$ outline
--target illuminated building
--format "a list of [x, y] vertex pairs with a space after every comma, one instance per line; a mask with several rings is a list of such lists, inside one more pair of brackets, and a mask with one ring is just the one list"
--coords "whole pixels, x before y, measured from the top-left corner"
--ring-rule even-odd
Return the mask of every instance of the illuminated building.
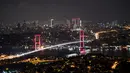
[[69, 29], [71, 26], [70, 20], [69, 20], [66, 21]]
[[54, 19], [51, 19], [51, 27], [53, 27], [53, 23]]

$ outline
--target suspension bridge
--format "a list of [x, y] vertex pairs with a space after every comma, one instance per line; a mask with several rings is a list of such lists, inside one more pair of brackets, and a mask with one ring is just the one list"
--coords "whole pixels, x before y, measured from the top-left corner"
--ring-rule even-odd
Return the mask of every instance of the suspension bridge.
[[68, 42], [55, 45], [43, 48], [42, 49], [41, 45], [42, 47], [41, 42], [40, 36], [42, 35], [38, 34], [34, 35], [34, 36], [35, 50], [27, 52], [21, 54], [11, 55], [0, 59], [0, 60], [11, 59], [20, 57], [31, 54], [37, 52], [42, 51], [46, 49], [50, 49], [61, 46], [74, 44], [79, 43], [80, 44], [79, 49], [81, 55], [86, 54], [86, 50], [84, 48], [84, 42], [90, 42], [88, 41], [84, 41], [84, 30], [80, 30], [80, 37], [79, 35], [80, 40], [78, 41]]
[[[24, 56], [37, 52], [42, 51], [47, 49], [51, 49], [55, 47], [60, 47], [61, 46], [73, 44], [80, 43], [82, 41], [76, 41], [72, 42], [69, 42], [55, 45], [43, 48], [41, 48], [31, 51], [20, 54], [8, 56], [9, 57], [1, 58], [0, 60], [3, 60], [16, 58]], [[79, 52], [82, 54], [85, 54], [85, 50], [83, 50]], [[85, 41], [83, 42], [87, 42], [89, 41]]]

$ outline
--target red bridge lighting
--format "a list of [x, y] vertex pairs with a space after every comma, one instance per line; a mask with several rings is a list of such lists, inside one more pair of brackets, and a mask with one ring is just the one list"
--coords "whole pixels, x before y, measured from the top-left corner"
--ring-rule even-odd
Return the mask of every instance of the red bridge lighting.
[[84, 43], [84, 30], [80, 30], [80, 50], [79, 48], [80, 54], [85, 54]]
[[35, 46], [35, 50], [41, 47], [41, 35], [40, 34], [36, 34], [35, 36], [34, 34], [34, 40]]

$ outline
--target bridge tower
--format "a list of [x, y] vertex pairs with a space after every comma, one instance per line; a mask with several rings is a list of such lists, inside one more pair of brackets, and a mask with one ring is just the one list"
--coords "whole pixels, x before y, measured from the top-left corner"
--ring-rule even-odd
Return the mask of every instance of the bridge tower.
[[39, 49], [41, 46], [41, 35], [40, 34], [36, 34], [35, 36], [34, 34], [34, 38], [35, 50]]
[[75, 29], [80, 28], [81, 22], [80, 18], [72, 18], [73, 29]]
[[86, 54], [84, 47], [84, 30], [80, 30], [80, 46], [79, 50], [81, 55]]

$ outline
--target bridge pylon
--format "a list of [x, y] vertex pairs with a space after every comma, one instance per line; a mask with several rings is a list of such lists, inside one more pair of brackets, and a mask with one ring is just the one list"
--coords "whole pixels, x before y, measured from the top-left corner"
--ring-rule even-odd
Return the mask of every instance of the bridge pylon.
[[84, 46], [84, 30], [80, 30], [80, 45], [79, 50], [81, 55], [86, 54], [86, 52]]
[[39, 34], [35, 34], [34, 37], [34, 42], [35, 50], [36, 50], [40, 49], [41, 45], [41, 35]]

